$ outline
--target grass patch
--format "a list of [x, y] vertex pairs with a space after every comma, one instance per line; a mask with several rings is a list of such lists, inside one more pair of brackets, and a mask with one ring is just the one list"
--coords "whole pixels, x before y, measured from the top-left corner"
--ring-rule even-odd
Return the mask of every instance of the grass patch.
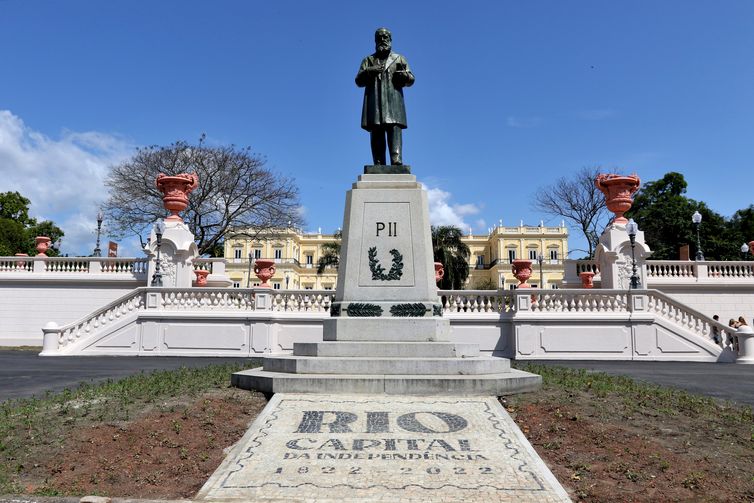
[[231, 373], [253, 366], [248, 361], [228, 364], [216, 364], [201, 368], [187, 368], [138, 374], [118, 380], [109, 380], [96, 384], [83, 383], [75, 389], [67, 389], [59, 393], [49, 393], [42, 397], [11, 400], [0, 403], [0, 494], [24, 493], [24, 488], [18, 485], [19, 474], [26, 472], [38, 451], [61, 447], [68, 434], [76, 428], [96, 423], [128, 421], [146, 409], [157, 407], [171, 411], [178, 398], [195, 397], [210, 390], [229, 387]]
[[42, 346], [5, 346], [0, 348], [0, 350], [7, 351], [25, 351], [34, 352], [38, 353], [42, 351]]

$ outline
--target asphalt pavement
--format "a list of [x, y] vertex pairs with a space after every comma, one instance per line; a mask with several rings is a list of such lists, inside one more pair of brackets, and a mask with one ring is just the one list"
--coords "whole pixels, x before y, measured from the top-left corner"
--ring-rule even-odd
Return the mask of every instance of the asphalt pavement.
[[[109, 357], [97, 356], [75, 357], [40, 357], [33, 351], [0, 350], [0, 402], [8, 399], [43, 395], [48, 391], [56, 392], [75, 387], [83, 382], [95, 382], [126, 377], [144, 371], [175, 369], [181, 367], [200, 367], [214, 363], [237, 362], [249, 359], [228, 358], [172, 357]], [[684, 389], [693, 393], [754, 405], [754, 365], [711, 363], [668, 362], [596, 361], [548, 361], [539, 363], [584, 369], [616, 375], [624, 375], [643, 381]]]
[[754, 365], [726, 363], [666, 362], [631, 361], [547, 361], [542, 363], [548, 365], [587, 369], [588, 371], [601, 372], [613, 375], [622, 375], [643, 381], [686, 390], [692, 393], [747, 404], [754, 406]]

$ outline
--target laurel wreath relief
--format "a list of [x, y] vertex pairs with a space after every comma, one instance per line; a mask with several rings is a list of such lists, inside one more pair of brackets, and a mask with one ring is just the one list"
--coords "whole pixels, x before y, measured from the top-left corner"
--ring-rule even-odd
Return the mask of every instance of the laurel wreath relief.
[[368, 249], [369, 265], [373, 280], [387, 281], [398, 280], [402, 277], [403, 265], [403, 259], [402, 254], [395, 249], [391, 249], [389, 253], [393, 256], [392, 265], [387, 274], [385, 274], [385, 269], [380, 263], [376, 256], [377, 254], [377, 247], [372, 247]]

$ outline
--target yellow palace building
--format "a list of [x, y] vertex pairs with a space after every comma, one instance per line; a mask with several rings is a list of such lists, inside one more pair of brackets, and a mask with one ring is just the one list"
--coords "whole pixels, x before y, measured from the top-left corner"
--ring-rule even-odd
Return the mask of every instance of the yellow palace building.
[[[477, 235], [469, 234], [462, 239], [470, 249], [470, 274], [464, 289], [479, 289], [514, 288], [518, 281], [511, 272], [511, 261], [515, 259], [532, 259], [532, 275], [528, 283], [535, 287], [541, 285], [545, 288], [558, 288], [564, 276], [563, 262], [568, 252], [568, 230], [562, 222], [559, 227], [533, 226], [521, 225], [512, 227], [500, 225], [489, 230], [488, 234]], [[276, 273], [270, 281], [275, 289], [335, 289], [338, 269], [329, 266], [322, 274], [317, 274], [317, 266], [320, 258], [324, 253], [323, 244], [336, 242], [334, 234], [306, 233], [293, 228], [252, 233], [237, 230], [228, 234], [225, 241], [224, 255], [227, 260], [227, 273], [236, 288], [255, 287], [260, 282], [253, 272], [253, 261], [258, 258], [272, 258], [276, 263]]]

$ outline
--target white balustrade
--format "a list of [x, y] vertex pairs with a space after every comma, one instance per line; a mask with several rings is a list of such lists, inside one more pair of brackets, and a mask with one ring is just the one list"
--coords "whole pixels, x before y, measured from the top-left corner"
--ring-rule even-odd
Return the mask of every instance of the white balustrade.
[[646, 262], [647, 268], [647, 278], [651, 280], [655, 278], [688, 278], [692, 279], [695, 277], [694, 262], [682, 261], [666, 261], [652, 260]]
[[34, 262], [32, 257], [0, 257], [0, 273], [9, 272], [32, 272]]
[[123, 273], [142, 274], [146, 274], [148, 269], [148, 264], [149, 262], [147, 258], [103, 258], [99, 260], [101, 268], [101, 273], [106, 274], [119, 274]]
[[330, 290], [315, 291], [313, 290], [273, 290], [272, 310], [276, 312], [294, 312], [324, 313], [329, 312], [332, 301], [334, 297], [334, 292]]
[[254, 311], [254, 298], [253, 291], [249, 289], [204, 288], [176, 289], [167, 288], [153, 290], [161, 293], [160, 307], [164, 310], [173, 311]]
[[[533, 290], [531, 308], [531, 312], [555, 313], [628, 313], [628, 307], [627, 292], [622, 290], [579, 289], [581, 290]], [[526, 293], [518, 290], [519, 294]]]
[[754, 262], [707, 262], [707, 269], [708, 277], [715, 278], [754, 278]]
[[508, 313], [514, 311], [514, 305], [513, 294], [507, 291], [483, 290], [450, 290], [446, 291], [437, 291], [441, 298], [444, 312], [456, 314], [461, 313], [469, 314], [482, 313]]
[[58, 335], [58, 346], [62, 348], [111, 324], [127, 315], [144, 307], [144, 289], [138, 289], [127, 296], [117, 300], [98, 310], [81, 320], [61, 327], [57, 329]]

